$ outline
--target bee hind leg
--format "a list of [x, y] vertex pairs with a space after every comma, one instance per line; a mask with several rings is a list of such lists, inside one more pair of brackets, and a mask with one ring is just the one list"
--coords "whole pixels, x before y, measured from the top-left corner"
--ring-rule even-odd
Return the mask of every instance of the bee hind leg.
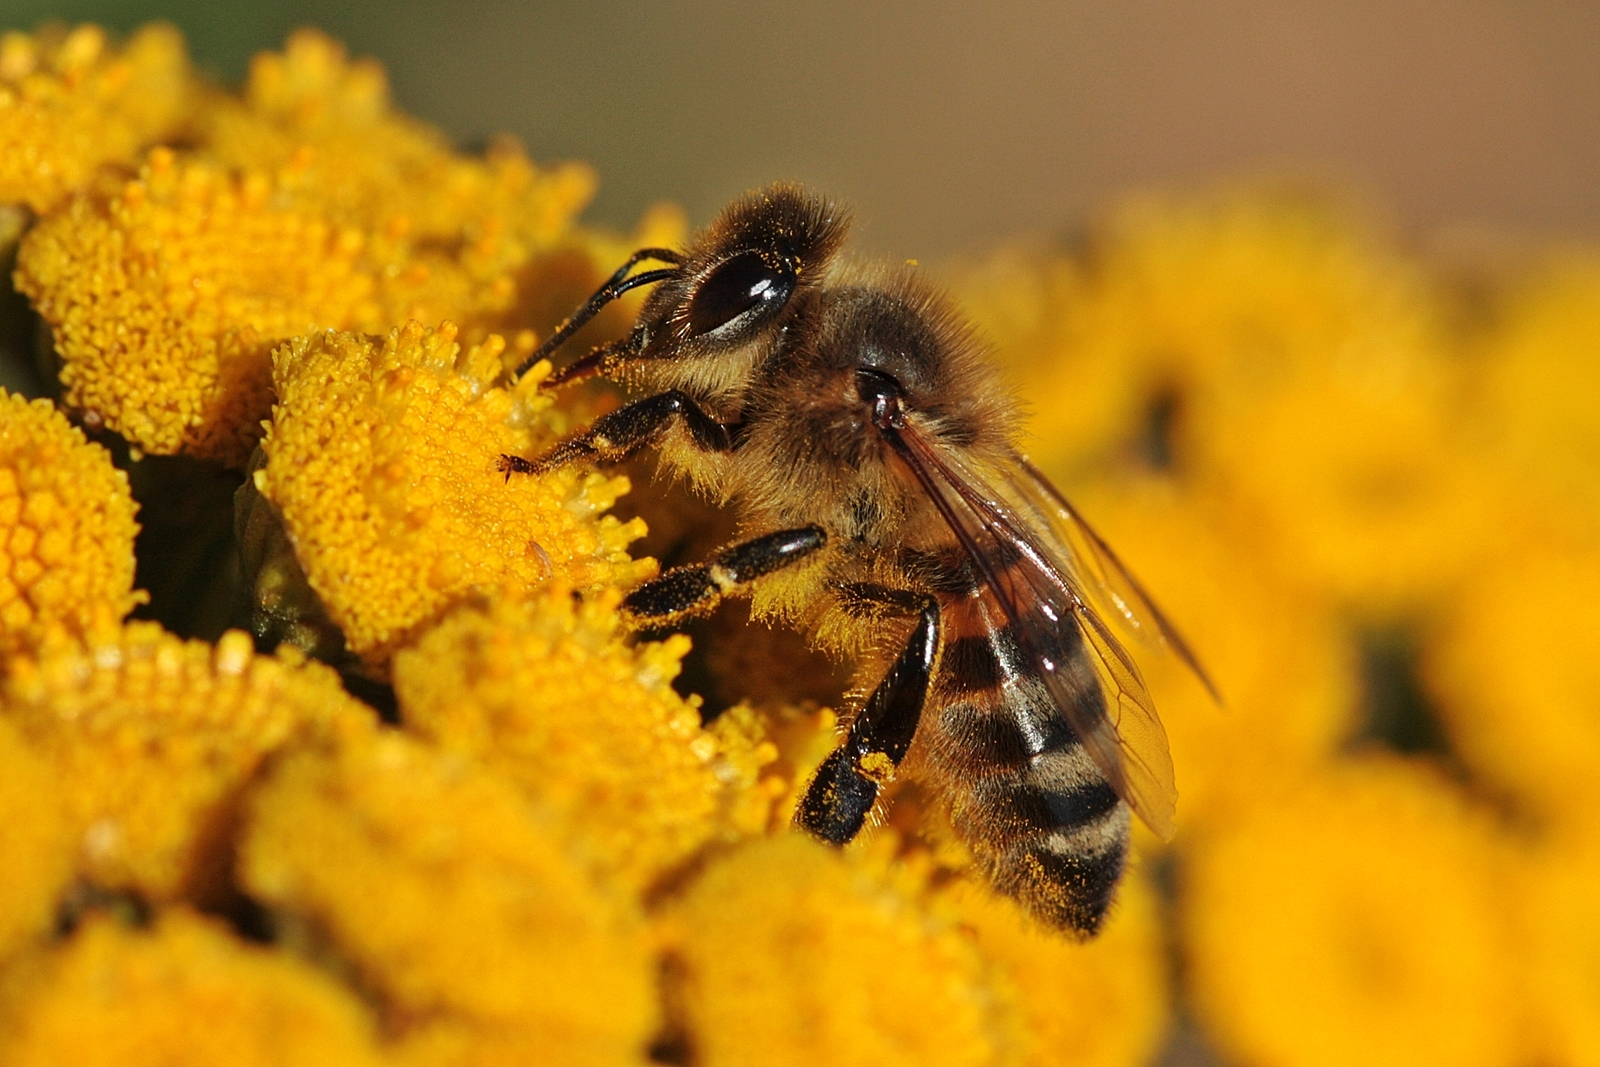
[[639, 626], [651, 627], [670, 625], [687, 616], [709, 612], [725, 596], [777, 570], [800, 562], [825, 546], [827, 538], [824, 530], [817, 525], [769, 533], [722, 549], [706, 562], [676, 567], [637, 588], [622, 601], [622, 608]]
[[694, 446], [706, 452], [730, 452], [733, 446], [728, 428], [711, 418], [684, 392], [675, 389], [636, 401], [601, 417], [588, 430], [564, 440], [543, 456], [533, 460], [503, 453], [497, 461], [496, 468], [507, 474], [539, 474], [581, 459], [593, 459], [605, 462], [619, 461], [641, 448], [659, 440], [675, 418], [681, 419]]
[[842, 589], [848, 608], [890, 615], [914, 615], [919, 619], [906, 645], [851, 724], [844, 742], [820, 765], [795, 813], [795, 824], [827, 843], [842, 845], [852, 840], [861, 829], [876, 800], [880, 785], [889, 781], [909, 749], [917, 729], [939, 647], [940, 613], [937, 600], [930, 595], [853, 582]]

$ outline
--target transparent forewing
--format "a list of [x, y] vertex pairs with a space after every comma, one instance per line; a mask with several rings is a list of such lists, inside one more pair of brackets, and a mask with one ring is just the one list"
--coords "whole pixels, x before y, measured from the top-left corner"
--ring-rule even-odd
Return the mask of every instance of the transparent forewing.
[[[1166, 736], [1134, 661], [1082, 595], [1054, 539], [1016, 511], [992, 486], [951, 451], [938, 449], [912, 428], [897, 432], [901, 452], [995, 595], [1053, 702], [1111, 786], [1154, 832], [1166, 839], [1172, 834], [1176, 794]], [[1092, 666], [1092, 677], [1081, 669], [1084, 661]]]
[[1035, 520], [1049, 537], [1076, 588], [1097, 612], [1118, 622], [1126, 631], [1147, 644], [1166, 647], [1189, 669], [1220, 704], [1219, 691], [1184, 638], [1108, 544], [1034, 465], [1018, 454], [1015, 473], [1005, 483], [1031, 519]]

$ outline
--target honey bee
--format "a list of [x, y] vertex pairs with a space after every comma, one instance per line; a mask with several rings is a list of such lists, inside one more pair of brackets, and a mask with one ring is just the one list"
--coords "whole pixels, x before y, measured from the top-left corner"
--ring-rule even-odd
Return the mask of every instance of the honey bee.
[[[1111, 550], [1017, 448], [1018, 414], [974, 334], [941, 296], [906, 269], [855, 264], [840, 258], [849, 220], [841, 208], [796, 186], [779, 183], [735, 201], [684, 252], [657, 248], [638, 251], [518, 371], [552, 353], [607, 303], [636, 286], [654, 285], [630, 333], [567, 365], [546, 382], [555, 386], [598, 375], [625, 381], [648, 394], [598, 419], [539, 458], [499, 457], [507, 478], [584, 460], [617, 461], [648, 445], [710, 497], [737, 505], [743, 537], [703, 562], [674, 568], [630, 592], [622, 607], [642, 629], [659, 629], [710, 610], [726, 595], [752, 594], [754, 613], [793, 622], [830, 650], [869, 651], [894, 638], [833, 752], [816, 771], [793, 817], [800, 828], [836, 846], [851, 841], [868, 820], [886, 783], [903, 772], [947, 804], [949, 821], [993, 884], [1050, 926], [1089, 936], [1101, 925], [1125, 865], [1133, 813], [1164, 839], [1172, 834], [1176, 794], [1166, 737], [1138, 668], [1107, 621], [1167, 645], [1205, 682], [1205, 675], [1186, 645]], [[630, 273], [647, 260], [663, 266]]]

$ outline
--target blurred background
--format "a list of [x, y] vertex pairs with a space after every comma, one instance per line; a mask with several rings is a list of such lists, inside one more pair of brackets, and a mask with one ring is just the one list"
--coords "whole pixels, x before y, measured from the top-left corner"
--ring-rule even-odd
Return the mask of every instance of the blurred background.
[[46, 18], [96, 21], [124, 32], [156, 17], [177, 23], [199, 65], [237, 83], [255, 50], [280, 46], [290, 28], [312, 23], [387, 66], [399, 105], [469, 145], [501, 131], [521, 136], [535, 159], [583, 158], [602, 176], [589, 220], [627, 229], [651, 201], [673, 199], [699, 224], [735, 193], [779, 177], [808, 181], [857, 208], [861, 246], [898, 257], [946, 257], [1026, 231], [1069, 230], [1124, 188], [1271, 170], [1332, 178], [1395, 215], [1407, 229], [1474, 229], [1600, 237], [1600, 7], [1576, 2], [1230, 0], [1057, 3], [1005, 0], [981, 6], [948, 2], [642, 2], [287, 0], [219, 4], [205, 0], [7, 0], [5, 23], [21, 28]]

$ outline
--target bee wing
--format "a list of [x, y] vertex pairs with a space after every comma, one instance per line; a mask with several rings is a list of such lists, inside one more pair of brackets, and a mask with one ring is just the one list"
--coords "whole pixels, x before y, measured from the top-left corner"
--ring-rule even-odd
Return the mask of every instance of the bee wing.
[[[953, 452], [937, 448], [909, 425], [891, 438], [994, 594], [1052, 700], [1109, 784], [1156, 834], [1166, 840], [1173, 834], [1176, 791], [1166, 736], [1136, 664], [1084, 596], [1062, 546], [1051, 533], [1018, 514], [1000, 493]], [[1080, 638], [1097, 677], [1075, 670], [1070, 652]]]
[[1090, 526], [1078, 511], [1026, 457], [1016, 455], [1017, 475], [1007, 481], [1029, 513], [1052, 535], [1069, 578], [1102, 616], [1113, 618], [1144, 643], [1168, 648], [1195, 676], [1219, 705], [1222, 701], [1217, 688], [1191, 647], [1105, 540]]

